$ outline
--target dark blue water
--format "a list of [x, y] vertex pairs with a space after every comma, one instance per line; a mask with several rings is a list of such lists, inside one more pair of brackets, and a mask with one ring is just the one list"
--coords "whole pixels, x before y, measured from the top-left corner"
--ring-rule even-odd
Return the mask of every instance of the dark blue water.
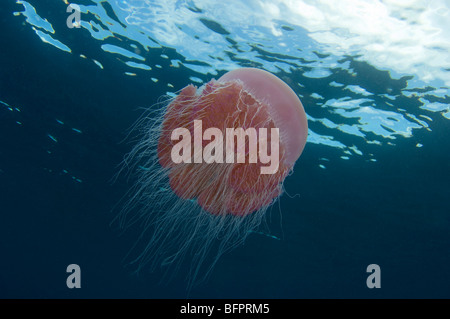
[[[118, 212], [115, 206], [133, 183], [122, 175], [113, 182], [119, 164], [132, 145], [123, 141], [129, 128], [143, 112], [141, 107], [149, 107], [167, 92], [167, 83], [172, 83], [175, 92], [191, 82], [191, 75], [206, 81], [225, 73], [226, 69], [218, 69], [216, 74], [201, 74], [186, 67], [172, 68], [167, 58], [184, 60], [176, 48], [164, 47], [142, 52], [145, 62], [162, 66], [151, 70], [134, 69], [135, 76], [124, 75], [129, 69], [120, 58], [106, 53], [85, 29], [66, 28], [66, 6], [60, 1], [30, 1], [39, 13], [47, 18], [73, 52], [69, 54], [41, 40], [22, 16], [14, 16], [13, 12], [23, 11], [23, 6], [8, 0], [0, 4], [0, 173], [0, 298], [186, 298], [186, 285], [182, 271], [164, 285], [158, 283], [159, 273], [134, 277], [122, 262], [138, 234], [129, 231], [122, 234], [109, 224]], [[428, 123], [429, 129], [414, 130], [413, 136], [398, 138], [390, 144], [381, 139], [381, 145], [365, 142], [376, 139], [375, 133], [367, 132], [366, 138], [355, 142], [353, 135], [329, 131], [316, 121], [310, 121], [310, 129], [323, 135], [333, 135], [336, 140], [363, 153], [343, 160], [342, 148], [309, 142], [285, 185], [287, 193], [274, 206], [269, 220], [270, 236], [251, 234], [245, 243], [221, 258], [207, 281], [192, 289], [190, 297], [199, 298], [450, 298], [450, 216], [449, 212], [450, 178], [449, 119], [427, 113], [433, 120]], [[294, 88], [301, 96], [306, 111], [311, 118], [327, 118], [343, 125], [353, 126], [355, 119], [342, 117], [319, 106], [311, 95], [316, 92], [327, 101], [347, 96], [340, 87], [330, 86], [331, 82], [359, 85], [373, 93], [372, 100], [382, 109], [383, 94], [388, 93], [408, 112], [414, 115], [420, 105], [419, 96], [403, 94], [411, 77], [391, 77], [390, 73], [376, 68], [349, 55], [345, 57], [355, 76], [336, 68], [327, 78], [306, 77], [304, 69], [294, 68], [289, 74], [281, 70], [276, 74], [292, 85], [300, 82], [304, 87]], [[73, 263], [80, 265], [82, 273], [82, 289], [68, 289], [66, 267]], [[381, 268], [381, 289], [367, 289], [366, 266], [377, 263]], [[450, 102], [449, 95], [428, 98], [443, 104]], [[102, 69], [88, 59], [79, 58], [81, 54], [102, 62]], [[245, 67], [249, 61], [234, 60]], [[426, 88], [415, 93], [426, 95]], [[276, 59], [268, 54], [264, 60]], [[219, 34], [218, 26], [210, 25]]]

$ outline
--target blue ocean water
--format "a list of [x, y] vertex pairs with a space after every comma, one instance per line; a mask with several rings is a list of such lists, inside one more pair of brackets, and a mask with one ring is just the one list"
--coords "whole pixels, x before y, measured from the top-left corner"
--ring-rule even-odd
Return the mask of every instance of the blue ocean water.
[[[124, 0], [120, 1], [76, 0], [82, 21], [73, 28], [68, 28], [68, 2], [52, 0], [6, 1], [1, 3], [0, 9], [0, 298], [185, 298], [187, 285], [181, 270], [165, 284], [159, 284], [160, 273], [134, 276], [122, 261], [139, 234], [137, 228], [121, 233], [109, 224], [117, 214], [117, 204], [134, 182], [122, 176], [114, 179], [124, 155], [134, 146], [124, 138], [143, 111], [192, 82], [198, 86], [237, 67], [258, 67], [274, 73], [290, 85], [299, 96], [308, 115], [309, 133], [305, 150], [285, 184], [286, 192], [270, 210], [265, 228], [249, 235], [245, 244], [222, 256], [208, 280], [189, 291], [192, 298], [449, 298], [450, 258], [449, 174], [450, 66], [449, 5], [444, 1], [411, 1], [404, 7], [396, 1], [343, 1], [338, 8], [327, 1], [158, 1]], [[82, 267], [82, 289], [67, 289], [67, 266], [74, 263]], [[381, 269], [381, 289], [368, 289], [366, 267], [377, 263]]]

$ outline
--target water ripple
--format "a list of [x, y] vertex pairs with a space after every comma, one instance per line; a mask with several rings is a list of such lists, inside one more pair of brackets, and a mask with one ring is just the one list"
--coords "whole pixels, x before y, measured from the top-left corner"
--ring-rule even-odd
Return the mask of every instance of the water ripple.
[[[92, 0], [90, 5], [79, 4], [81, 12], [81, 28], [97, 41], [104, 53], [118, 56], [127, 69], [125, 75], [139, 76], [135, 69], [143, 70], [156, 84], [160, 79], [160, 68], [185, 68], [192, 73], [185, 79], [199, 84], [225, 71], [241, 66], [259, 67], [275, 73], [290, 85], [303, 101], [310, 124], [308, 143], [341, 150], [341, 160], [348, 160], [353, 156], [362, 157], [369, 161], [376, 161], [376, 152], [365, 153], [366, 145], [394, 145], [393, 141], [400, 138], [413, 138], [416, 130], [432, 131], [433, 123], [437, 117], [450, 119], [449, 97], [450, 73], [450, 23], [448, 2], [436, 0], [424, 5], [422, 1], [410, 0], [407, 7], [396, 1], [359, 1], [345, 0], [338, 6], [332, 6], [326, 1], [236, 1], [213, 2], [204, 0], [188, 1], [122, 0], [110, 1]], [[64, 38], [46, 17], [41, 17], [31, 2], [17, 0], [25, 8], [14, 15], [25, 17], [28, 24], [42, 40], [70, 54], [70, 38]], [[169, 95], [181, 88], [166, 82]], [[92, 59], [102, 70], [105, 66], [104, 62]], [[424, 146], [419, 139], [416, 145]]]

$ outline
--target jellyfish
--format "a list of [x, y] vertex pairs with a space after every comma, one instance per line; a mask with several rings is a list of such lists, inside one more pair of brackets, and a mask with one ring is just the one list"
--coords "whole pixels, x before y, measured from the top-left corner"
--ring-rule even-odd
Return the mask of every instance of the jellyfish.
[[292, 89], [278, 77], [264, 70], [253, 68], [240, 68], [228, 72], [217, 80], [213, 79], [199, 88], [193, 85], [188, 85], [169, 101], [149, 111], [136, 125], [141, 135], [138, 142], [124, 160], [125, 164], [136, 177], [136, 182], [129, 192], [129, 197], [122, 213], [118, 218], [122, 227], [126, 227], [140, 221], [141, 233], [134, 247], [130, 263], [138, 273], [147, 267], [151, 269], [161, 268], [177, 270], [187, 263], [187, 279], [189, 287], [207, 277], [222, 254], [244, 242], [249, 233], [256, 230], [265, 216], [267, 209], [283, 194], [283, 182], [292, 171], [305, 146], [308, 131], [306, 115], [302, 103]]

